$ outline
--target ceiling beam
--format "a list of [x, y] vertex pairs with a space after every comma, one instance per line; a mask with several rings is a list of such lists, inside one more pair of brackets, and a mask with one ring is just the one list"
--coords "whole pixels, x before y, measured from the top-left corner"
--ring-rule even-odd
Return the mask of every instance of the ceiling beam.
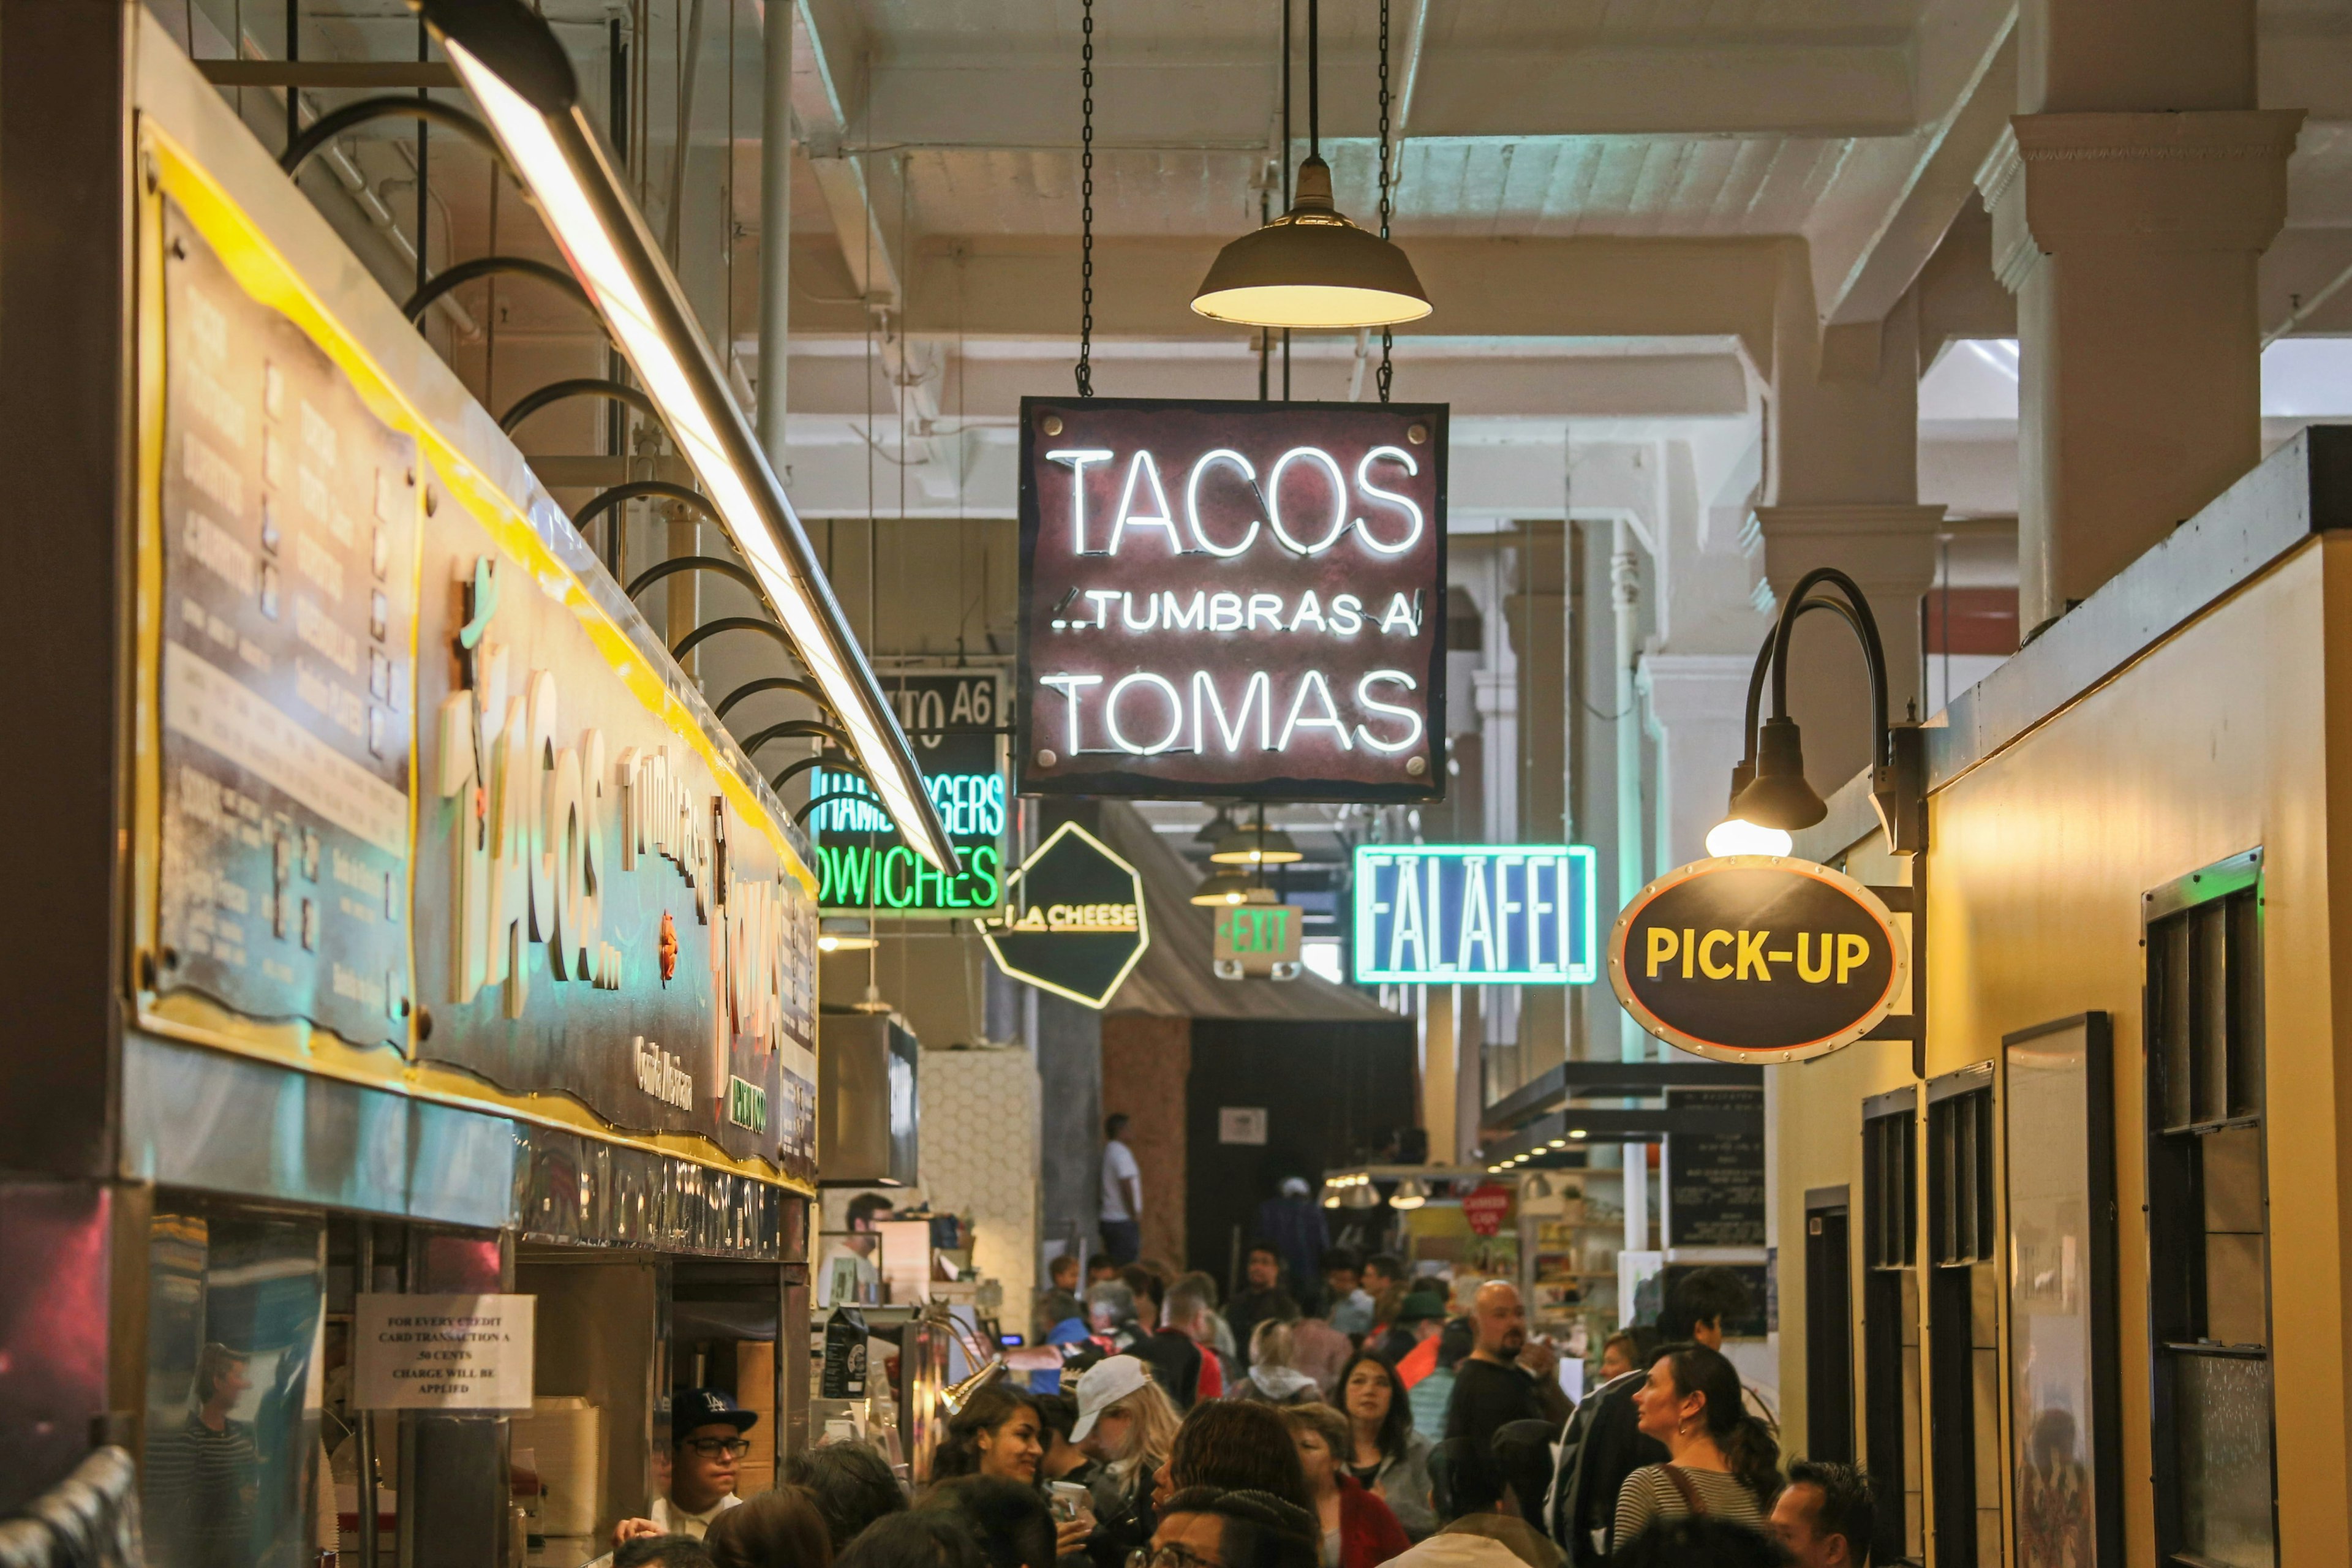
[[1864, 141], [1854, 146], [1804, 224], [1817, 307], [1824, 327], [1881, 321], [1912, 284], [1964, 205], [1976, 198], [1975, 174], [2018, 102], [2015, 7], [1979, 0], [1936, 0], [1919, 23], [1918, 93], [1931, 118], [1910, 134]]
[[[1911, 51], [1900, 42], [1830, 45], [1712, 45], [1686, 40], [1652, 44], [1592, 41], [1570, 50], [1447, 46], [1429, 38], [1423, 4], [1404, 5], [1402, 37], [1392, 35], [1391, 81], [1414, 137], [1496, 139], [1603, 134], [1890, 136], [1916, 130]], [[846, 117], [861, 147], [1072, 149], [1078, 143], [1078, 61], [1076, 39], [1060, 37], [985, 47], [906, 39], [873, 66], [869, 117]], [[1098, 146], [1245, 151], [1262, 148], [1279, 98], [1271, 38], [1123, 47], [1112, 27], [1097, 26], [1097, 86]], [[1377, 134], [1377, 51], [1361, 44], [1324, 50], [1322, 102], [1324, 140], [1368, 142]]]
[[[1756, 367], [1769, 374], [1780, 239], [1445, 237], [1413, 237], [1406, 246], [1436, 308], [1433, 315], [1396, 333], [1404, 342], [1421, 334], [1453, 338], [1709, 336], [1737, 338]], [[1078, 245], [1075, 236], [928, 236], [912, 250], [904, 331], [912, 341], [970, 336], [1067, 341], [1078, 327]], [[1195, 315], [1188, 304], [1221, 243], [1214, 237], [1098, 237], [1097, 241], [1096, 331], [1098, 337], [1242, 342], [1246, 332]], [[830, 245], [795, 258], [794, 331], [854, 337], [866, 331], [864, 313], [826, 286], [842, 274]]]

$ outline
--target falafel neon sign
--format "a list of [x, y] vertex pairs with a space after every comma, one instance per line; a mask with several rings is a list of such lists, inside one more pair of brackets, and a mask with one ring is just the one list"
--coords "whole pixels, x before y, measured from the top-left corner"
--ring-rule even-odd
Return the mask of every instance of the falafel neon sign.
[[1176, 402], [1101, 399], [1024, 401], [1022, 601], [1018, 744], [1023, 792], [1181, 796], [1203, 793], [1390, 801], [1434, 799], [1444, 794], [1434, 738], [1443, 733], [1445, 410], [1442, 406]]

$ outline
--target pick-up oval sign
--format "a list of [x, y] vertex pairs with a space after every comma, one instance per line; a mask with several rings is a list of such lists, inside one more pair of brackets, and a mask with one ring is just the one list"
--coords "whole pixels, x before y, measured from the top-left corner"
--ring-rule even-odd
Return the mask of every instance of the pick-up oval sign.
[[1903, 935], [1884, 903], [1858, 882], [1829, 868], [1800, 859], [1747, 855], [1706, 859], [1682, 868], [1652, 882], [1620, 913], [1608, 956], [1612, 984], [1620, 1001], [1647, 1032], [1682, 1049], [1717, 1059], [1749, 1063], [1801, 1060], [1844, 1047], [1877, 1025], [1905, 993], [1909, 959]]

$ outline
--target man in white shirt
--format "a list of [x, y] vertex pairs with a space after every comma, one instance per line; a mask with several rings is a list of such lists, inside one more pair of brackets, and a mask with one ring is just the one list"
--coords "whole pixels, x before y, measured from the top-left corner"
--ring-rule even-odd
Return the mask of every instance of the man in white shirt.
[[669, 1458], [669, 1477], [649, 1509], [650, 1517], [624, 1520], [614, 1528], [614, 1548], [637, 1536], [680, 1534], [701, 1540], [711, 1520], [741, 1501], [735, 1494], [739, 1462], [749, 1447], [742, 1435], [758, 1421], [758, 1413], [743, 1409], [722, 1392], [707, 1388], [678, 1389], [673, 1395], [671, 1419], [675, 1440]]
[[1141, 1202], [1139, 1165], [1122, 1136], [1130, 1118], [1121, 1112], [1107, 1118], [1105, 1128], [1107, 1141], [1102, 1162], [1100, 1212], [1100, 1230], [1107, 1255], [1120, 1266], [1135, 1262], [1139, 1258]]

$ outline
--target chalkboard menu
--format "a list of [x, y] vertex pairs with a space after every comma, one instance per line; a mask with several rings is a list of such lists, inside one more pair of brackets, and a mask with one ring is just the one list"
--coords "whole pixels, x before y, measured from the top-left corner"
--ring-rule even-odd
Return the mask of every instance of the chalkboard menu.
[[1734, 1132], [1674, 1132], [1667, 1137], [1664, 1157], [1666, 1243], [1670, 1247], [1764, 1247], [1766, 1240], [1765, 1141], [1761, 1089], [1696, 1089], [1668, 1090], [1670, 1110], [1753, 1110], [1753, 1127]]
[[415, 441], [377, 419], [331, 358], [295, 324], [247, 294], [176, 205], [166, 202], [161, 510], [160, 678], [162, 818], [156, 983], [160, 991], [194, 989], [250, 1017], [305, 1020], [361, 1046], [405, 1040], [409, 1005], [410, 657], [419, 495]]

